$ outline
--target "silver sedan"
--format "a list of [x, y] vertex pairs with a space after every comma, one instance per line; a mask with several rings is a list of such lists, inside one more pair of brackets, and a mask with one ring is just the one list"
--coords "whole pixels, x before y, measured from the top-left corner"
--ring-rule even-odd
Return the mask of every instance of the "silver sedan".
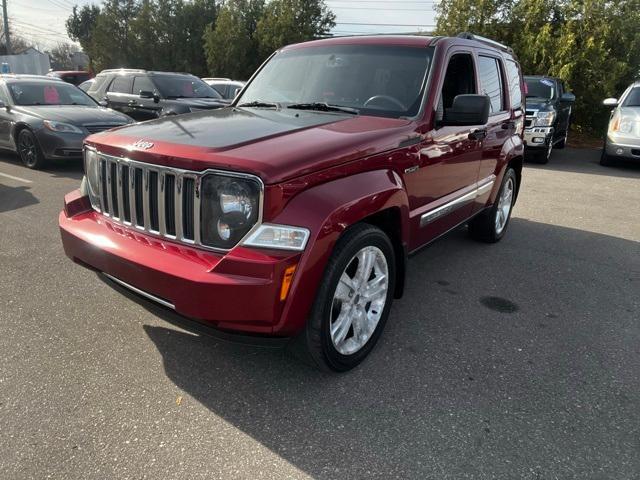
[[640, 81], [631, 84], [619, 99], [611, 98], [604, 100], [603, 105], [613, 107], [600, 163], [606, 166], [610, 165], [617, 159], [623, 159], [640, 161]]

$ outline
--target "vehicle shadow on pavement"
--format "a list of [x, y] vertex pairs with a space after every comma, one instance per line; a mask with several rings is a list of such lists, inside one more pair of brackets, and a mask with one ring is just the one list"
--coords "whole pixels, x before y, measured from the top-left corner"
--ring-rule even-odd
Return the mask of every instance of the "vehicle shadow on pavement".
[[0, 183], [0, 213], [15, 210], [32, 205], [38, 204], [39, 200], [29, 191], [31, 187], [23, 186], [19, 186], [11, 187]]
[[586, 149], [570, 148], [568, 147], [562, 150], [554, 150], [553, 154], [548, 164], [540, 164], [536, 162], [528, 157], [525, 160], [526, 167], [544, 170], [555, 170], [565, 172], [570, 172], [583, 173], [613, 177], [640, 178], [640, 162], [618, 160], [616, 164], [606, 167], [599, 164], [601, 150], [597, 149]]
[[[460, 229], [411, 259], [405, 298], [395, 303], [385, 332], [371, 356], [358, 369], [343, 375], [325, 375], [290, 358], [285, 352], [234, 345], [176, 329], [147, 325], [143, 327], [161, 354], [167, 377], [191, 398], [314, 478], [591, 478], [594, 471], [606, 471], [609, 478], [632, 478], [640, 469], [640, 459], [637, 455], [640, 399], [640, 361], [637, 293], [640, 285], [640, 243], [609, 236], [514, 218], [507, 236], [498, 246], [471, 242]], [[140, 298], [136, 302], [172, 323], [181, 324], [177, 316]]]

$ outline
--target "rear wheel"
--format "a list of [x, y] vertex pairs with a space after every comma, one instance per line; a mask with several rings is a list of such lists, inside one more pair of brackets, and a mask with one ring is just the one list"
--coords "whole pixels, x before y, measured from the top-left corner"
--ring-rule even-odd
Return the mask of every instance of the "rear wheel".
[[360, 224], [348, 230], [339, 241], [329, 262], [305, 329], [297, 340], [294, 348], [308, 360], [321, 369], [340, 372], [350, 370], [362, 362], [374, 347], [383, 330], [389, 314], [395, 285], [396, 264], [393, 247], [387, 235], [375, 226]]
[[468, 226], [470, 236], [477, 240], [489, 243], [495, 243], [502, 239], [507, 230], [516, 196], [517, 180], [516, 174], [514, 168], [508, 167], [505, 173], [499, 193], [492, 207], [486, 211], [472, 219]]
[[27, 167], [33, 169], [38, 169], [43, 168], [46, 163], [46, 161], [42, 153], [35, 136], [31, 131], [25, 128], [19, 132], [18, 136], [17, 147], [18, 154], [23, 164]]
[[551, 138], [549, 141], [549, 145], [542, 151], [536, 153], [536, 159], [538, 163], [543, 164], [547, 164], [549, 161], [551, 157], [553, 150], [553, 142]]
[[565, 132], [563, 137], [555, 146], [556, 149], [564, 149], [566, 146], [568, 139], [568, 128]]

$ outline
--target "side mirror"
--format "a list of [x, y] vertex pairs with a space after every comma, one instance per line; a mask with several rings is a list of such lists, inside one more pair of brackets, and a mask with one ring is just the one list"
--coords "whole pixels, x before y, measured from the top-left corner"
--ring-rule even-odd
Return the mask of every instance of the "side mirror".
[[566, 103], [575, 103], [576, 98], [574, 94], [567, 92], [561, 96], [560, 101]]
[[603, 101], [603, 105], [611, 107], [617, 107], [619, 102], [617, 98], [608, 98]]
[[459, 95], [454, 98], [452, 108], [445, 110], [443, 121], [441, 123], [442, 126], [464, 126], [483, 125], [487, 124], [490, 110], [490, 100], [488, 96], [484, 95], [466, 94], [468, 95]]

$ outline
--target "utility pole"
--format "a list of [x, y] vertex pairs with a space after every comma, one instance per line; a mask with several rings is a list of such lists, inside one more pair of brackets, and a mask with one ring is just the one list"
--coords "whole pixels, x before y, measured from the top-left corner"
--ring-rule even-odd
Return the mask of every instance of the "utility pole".
[[9, 31], [9, 27], [7, 11], [7, 0], [2, 0], [3, 4], [3, 12], [4, 32], [6, 48], [6, 54], [11, 56], [11, 47]]

